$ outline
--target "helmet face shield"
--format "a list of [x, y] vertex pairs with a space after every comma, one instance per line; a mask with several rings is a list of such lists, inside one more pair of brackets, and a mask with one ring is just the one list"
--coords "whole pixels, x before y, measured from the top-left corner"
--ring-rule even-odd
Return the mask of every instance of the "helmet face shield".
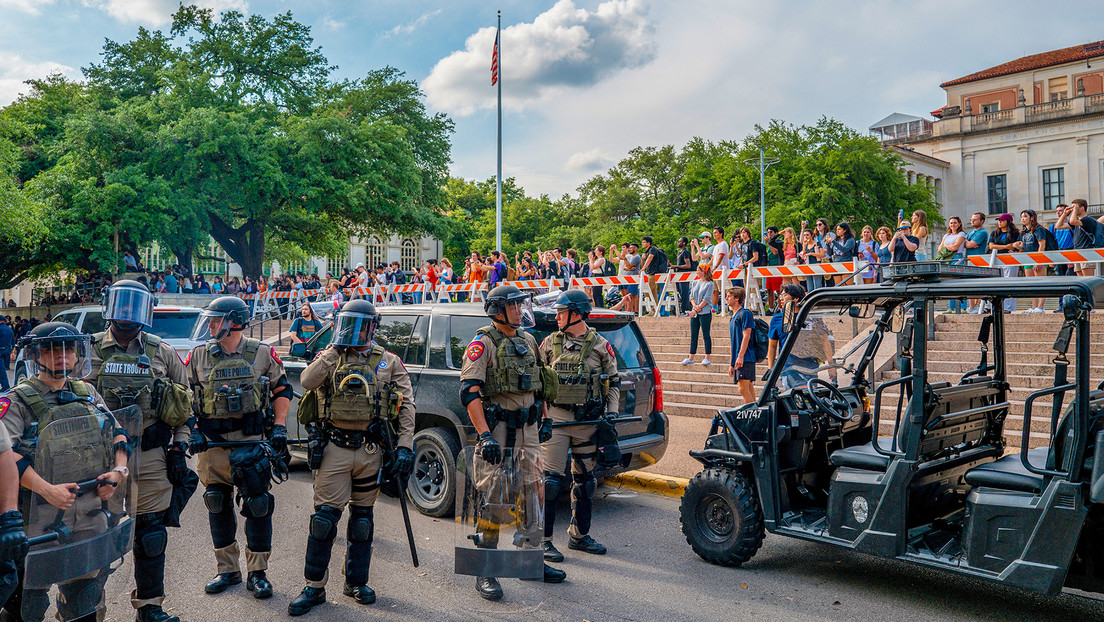
[[201, 314], [199, 320], [193, 330], [191, 338], [194, 341], [206, 341], [212, 339], [219, 340], [229, 335], [233, 323], [228, 319], [228, 313], [216, 311], [204, 310]]
[[154, 298], [148, 289], [136, 287], [122, 286], [109, 287], [106, 293], [105, 302], [104, 319], [116, 322], [124, 322], [140, 324], [148, 328], [152, 326]]
[[522, 299], [507, 300], [504, 305], [502, 314], [498, 317], [505, 319], [504, 323], [517, 328], [531, 328], [535, 326], [535, 318], [533, 310], [531, 297], [527, 296]]
[[88, 377], [91, 373], [91, 335], [69, 335], [64, 337], [36, 339], [28, 348], [28, 357], [33, 361], [37, 374], [43, 374], [58, 380], [78, 380]]
[[330, 343], [335, 346], [360, 347], [370, 346], [374, 338], [374, 334], [379, 322], [379, 316], [357, 313], [339, 312], [333, 324], [333, 337]]

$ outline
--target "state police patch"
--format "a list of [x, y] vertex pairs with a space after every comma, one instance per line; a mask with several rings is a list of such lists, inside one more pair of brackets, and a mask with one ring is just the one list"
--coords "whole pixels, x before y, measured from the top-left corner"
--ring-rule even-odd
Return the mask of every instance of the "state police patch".
[[187, 367], [190, 362], [192, 351], [189, 351], [184, 359], [183, 364]]
[[5, 415], [10, 405], [10, 399], [5, 397], [6, 398], [0, 398], [0, 420]]
[[482, 342], [478, 341], [474, 341], [467, 347], [466, 355], [469, 360], [474, 362], [480, 358], [484, 351], [484, 346]]
[[616, 356], [612, 348], [611, 344], [607, 341], [606, 346], [607, 351], [612, 358], [616, 359]]
[[283, 363], [276, 351], [275, 347], [271, 347], [271, 356], [274, 361], [278, 364], [283, 365]]

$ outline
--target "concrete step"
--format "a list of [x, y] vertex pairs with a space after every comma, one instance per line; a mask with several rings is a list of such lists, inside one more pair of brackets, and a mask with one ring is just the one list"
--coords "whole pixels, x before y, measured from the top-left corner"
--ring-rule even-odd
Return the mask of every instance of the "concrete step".
[[[1053, 355], [1038, 354], [1019, 357], [1008, 363], [1008, 372], [1014, 375], [1043, 376], [1053, 378], [1054, 367], [1052, 363]], [[929, 362], [927, 367], [930, 373], [954, 373], [960, 375], [977, 367], [977, 361], [961, 360], [950, 361], [941, 360]], [[1090, 377], [1097, 378], [1104, 378], [1104, 355], [1098, 365], [1090, 365]], [[1075, 365], [1071, 363], [1068, 369], [1068, 376], [1072, 378], [1075, 370]]]
[[737, 386], [731, 383], [719, 384], [721, 383], [691, 382], [668, 380], [666, 376], [662, 377], [665, 396], [668, 392], [678, 392], [692, 394], [705, 394], [718, 395], [739, 396], [739, 391]]

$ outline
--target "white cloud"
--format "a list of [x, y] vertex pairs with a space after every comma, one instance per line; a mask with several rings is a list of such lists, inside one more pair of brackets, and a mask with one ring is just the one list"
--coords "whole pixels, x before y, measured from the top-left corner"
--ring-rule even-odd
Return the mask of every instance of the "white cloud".
[[57, 0], [0, 0], [0, 8], [11, 9], [34, 15], [40, 15], [42, 7], [54, 4]]
[[[181, 4], [181, 0], [82, 0], [84, 5], [101, 10], [122, 23], [139, 23], [154, 26], [160, 26], [170, 23], [172, 15]], [[202, 8], [209, 8], [218, 13], [228, 10], [247, 11], [249, 6], [246, 0], [189, 0], [188, 4], [193, 4]]]
[[396, 26], [387, 32], [385, 36], [396, 36], [402, 34], [410, 34], [425, 24], [431, 19], [442, 12], [442, 8], [437, 10], [425, 13], [410, 22]]
[[337, 32], [346, 26], [346, 22], [334, 19], [334, 18], [328, 15], [320, 19], [320, 24], [324, 29]]
[[[571, 88], [592, 86], [623, 70], [646, 65], [655, 58], [654, 27], [647, 17], [648, 8], [643, 0], [609, 0], [599, 5], [593, 12], [576, 8], [572, 0], [560, 0], [552, 8], [536, 17], [532, 23], [523, 23], [505, 28], [501, 36], [501, 51], [504, 105], [515, 110], [522, 109]], [[490, 84], [490, 60], [496, 29], [485, 28], [468, 37], [463, 51], [456, 51], [437, 63], [422, 85], [431, 107], [460, 115], [468, 115], [481, 108], [492, 108], [495, 104], [495, 91]]]
[[569, 156], [566, 161], [564, 166], [565, 170], [574, 173], [591, 173], [603, 171], [608, 168], [617, 161], [607, 154], [600, 148], [597, 147], [584, 152], [577, 152]]
[[20, 93], [27, 93], [31, 90], [29, 86], [25, 84], [26, 80], [43, 78], [52, 73], [59, 72], [74, 80], [80, 78], [80, 72], [71, 67], [51, 61], [34, 62], [23, 58], [20, 54], [0, 51], [0, 106], [5, 106], [15, 100]]

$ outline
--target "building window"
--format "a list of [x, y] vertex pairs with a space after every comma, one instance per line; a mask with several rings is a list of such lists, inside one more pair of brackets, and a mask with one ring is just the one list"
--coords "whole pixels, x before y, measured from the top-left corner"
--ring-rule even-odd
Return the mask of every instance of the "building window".
[[418, 248], [414, 239], [410, 238], [404, 238], [401, 243], [401, 253], [400, 257], [401, 263], [401, 268], [405, 271], [414, 271], [418, 269]]
[[1064, 202], [1064, 168], [1055, 168], [1042, 170], [1043, 200], [1043, 209], [1048, 211], [1054, 209], [1059, 204]]
[[385, 263], [385, 250], [382, 242], [375, 235], [368, 239], [366, 247], [366, 266], [369, 271], [374, 270], [375, 267]]
[[209, 238], [206, 244], [202, 244], [197, 247], [194, 254], [195, 270], [197, 274], [225, 274], [229, 261], [224, 251], [213, 239]]
[[999, 175], [991, 175], [987, 177], [988, 203], [988, 214], [999, 214], [1007, 212], [1007, 177], [1004, 173]]
[[981, 113], [993, 113], [999, 111], [999, 102], [990, 103], [984, 104], [983, 103]]
[[347, 249], [344, 254], [334, 257], [327, 258], [327, 271], [331, 273], [336, 278], [340, 278], [342, 275], [342, 270], [350, 267], [349, 264], [349, 253]]

